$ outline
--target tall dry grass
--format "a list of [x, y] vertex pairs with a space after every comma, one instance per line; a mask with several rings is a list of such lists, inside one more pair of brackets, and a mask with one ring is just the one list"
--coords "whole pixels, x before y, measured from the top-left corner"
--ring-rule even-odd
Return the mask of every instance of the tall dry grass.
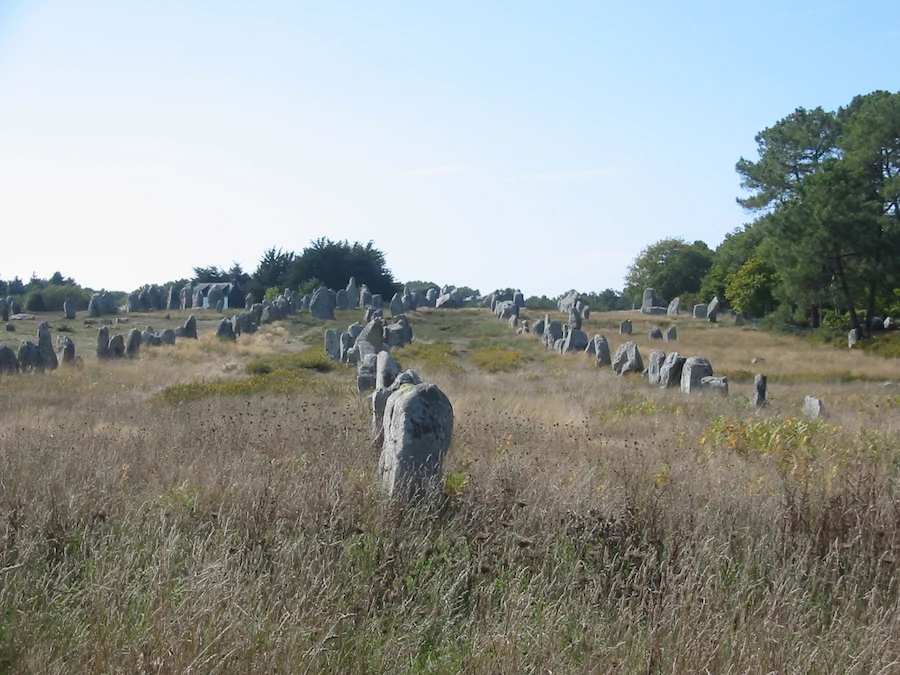
[[[734, 383], [729, 399], [687, 397], [597, 369], [585, 357], [550, 355], [531, 336], [512, 337], [483, 312], [423, 313], [413, 320], [422, 341], [453, 340], [461, 368], [422, 372], [450, 395], [457, 419], [442, 493], [412, 505], [390, 504], [373, 483], [379, 449], [372, 444], [367, 407], [344, 386], [347, 370], [314, 374], [329, 386], [242, 398], [218, 396], [167, 406], [158, 395], [162, 386], [187, 379], [240, 376], [238, 346], [190, 344], [182, 354], [148, 353], [138, 362], [87, 364], [79, 372], [0, 380], [0, 673], [117, 673], [380, 672], [891, 673], [900, 669], [897, 569], [900, 541], [895, 411], [900, 397], [874, 380], [823, 381], [814, 377], [825, 359], [834, 370], [900, 377], [895, 362], [863, 360], [833, 349], [811, 360], [808, 344], [760, 333], [679, 323], [678, 349], [685, 355], [708, 355], [716, 369], [750, 369], [749, 356], [766, 356], [758, 368], [794, 376], [771, 386], [772, 404], [759, 414], [746, 404], [750, 383]], [[488, 340], [519, 350], [530, 359], [516, 371], [489, 373], [466, 358], [469, 342]], [[308, 327], [285, 324], [276, 350], [264, 341], [243, 347], [260, 356], [318, 338]], [[812, 424], [796, 416], [805, 393], [824, 396], [830, 417]]]

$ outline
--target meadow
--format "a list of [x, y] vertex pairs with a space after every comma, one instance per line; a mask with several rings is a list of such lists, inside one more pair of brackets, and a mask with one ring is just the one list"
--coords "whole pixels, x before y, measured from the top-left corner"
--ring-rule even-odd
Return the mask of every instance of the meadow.
[[[214, 340], [214, 321], [201, 322], [199, 340], [143, 350], [138, 361], [98, 362], [93, 356], [95, 329], [47, 315], [54, 334], [64, 325], [84, 358], [82, 366], [36, 376], [0, 377], [0, 673], [900, 673], [900, 455], [897, 451], [900, 360], [746, 326], [624, 312], [593, 314], [583, 330], [606, 335], [613, 350], [626, 339], [615, 329], [628, 316], [645, 362], [652, 347], [706, 358], [730, 380], [730, 397], [699, 397], [651, 387], [639, 376], [619, 378], [581, 354], [558, 355], [482, 310], [422, 310], [410, 315], [417, 340], [394, 356], [447, 393], [455, 410], [455, 432], [440, 493], [411, 504], [391, 503], [374, 482], [378, 456], [366, 400], [356, 393], [354, 367], [323, 361], [323, 330], [359, 320], [359, 311], [339, 313], [336, 325], [299, 315], [227, 344]], [[756, 372], [769, 376], [769, 404], [759, 412], [747, 404]], [[131, 326], [164, 328], [185, 318], [160, 314], [132, 317]], [[800, 414], [807, 393], [822, 398], [828, 417], [809, 421]], [[37, 324], [18, 322], [17, 333], [0, 335], [4, 343], [35, 338]], [[676, 324], [678, 342], [650, 341], [648, 329]]]

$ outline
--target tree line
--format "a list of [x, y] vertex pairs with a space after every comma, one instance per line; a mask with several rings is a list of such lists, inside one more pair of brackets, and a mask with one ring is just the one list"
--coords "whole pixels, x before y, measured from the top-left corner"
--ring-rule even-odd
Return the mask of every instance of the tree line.
[[688, 243], [678, 238], [665, 239], [643, 249], [630, 266], [625, 279], [625, 294], [633, 296], [650, 286], [668, 300], [677, 295], [706, 303], [716, 294], [739, 313], [757, 316], [771, 315], [775, 320], [817, 328], [822, 324], [858, 329], [864, 334], [870, 333], [873, 317], [900, 313], [900, 257], [900, 94], [880, 91], [856, 97], [846, 106], [833, 111], [800, 108], [756, 135], [757, 159], [740, 158], [735, 167], [746, 195], [736, 200], [755, 219], [729, 234], [714, 252], [702, 241]]

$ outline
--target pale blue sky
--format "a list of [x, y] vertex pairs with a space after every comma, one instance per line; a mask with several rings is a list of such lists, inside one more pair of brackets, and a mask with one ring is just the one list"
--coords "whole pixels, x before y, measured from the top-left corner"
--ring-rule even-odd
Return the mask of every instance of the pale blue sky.
[[900, 90], [900, 2], [611, 3], [253, 2], [0, 0], [0, 278], [62, 273], [90, 286], [125, 290], [190, 275], [193, 266], [242, 264], [250, 272], [270, 246], [298, 251], [318, 236], [376, 242], [399, 280], [423, 279], [481, 288], [518, 286], [528, 295], [621, 288], [626, 267], [644, 246], [667, 236], [702, 239], [714, 248], [726, 233], [750, 219], [734, 202], [740, 187], [733, 166], [740, 156], [755, 157], [754, 134], [801, 106], [833, 109], [875, 89]]

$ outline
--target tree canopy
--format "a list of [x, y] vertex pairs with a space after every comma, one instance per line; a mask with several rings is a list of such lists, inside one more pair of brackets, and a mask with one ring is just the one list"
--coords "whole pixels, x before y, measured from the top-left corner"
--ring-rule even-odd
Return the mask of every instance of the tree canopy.
[[703, 241], [696, 241], [690, 244], [680, 238], [667, 238], [645, 247], [633, 261], [626, 272], [624, 295], [636, 299], [638, 305], [644, 289], [652, 287], [661, 298], [669, 301], [678, 296], [697, 293], [701, 287], [701, 282], [713, 264], [714, 254]]
[[286, 284], [290, 287], [297, 287], [311, 279], [319, 279], [325, 286], [335, 289], [344, 288], [351, 277], [355, 277], [358, 284], [365, 283], [373, 293], [379, 293], [388, 298], [402, 289], [387, 266], [384, 253], [377, 249], [372, 241], [365, 244], [358, 242], [350, 244], [347, 240], [335, 242], [323, 237], [314, 241], [297, 256], [293, 260], [286, 274]]

